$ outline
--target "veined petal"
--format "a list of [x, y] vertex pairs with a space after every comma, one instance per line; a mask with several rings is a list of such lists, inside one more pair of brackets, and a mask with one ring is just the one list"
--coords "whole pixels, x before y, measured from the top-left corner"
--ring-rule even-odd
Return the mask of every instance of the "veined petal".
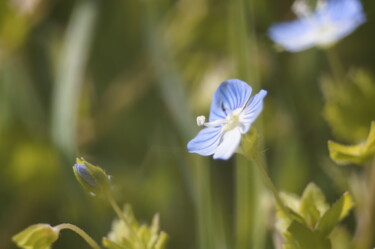
[[198, 133], [196, 137], [191, 140], [187, 145], [188, 151], [191, 153], [197, 153], [201, 155], [206, 156], [214, 154], [220, 142], [222, 135], [221, 131], [221, 127], [209, 127], [203, 129]]
[[226, 160], [230, 158], [236, 150], [240, 143], [241, 139], [241, 136], [240, 127], [227, 131], [223, 134], [222, 140], [218, 147], [217, 148], [213, 156], [214, 159], [219, 159]]
[[211, 122], [217, 119], [225, 119], [228, 113], [226, 111], [228, 110], [233, 111], [238, 108], [244, 106], [247, 100], [251, 96], [252, 88], [248, 84], [243, 81], [236, 79], [231, 79], [222, 83], [219, 87], [215, 92], [212, 100], [210, 113], [209, 120]]
[[241, 114], [240, 118], [240, 122], [243, 124], [244, 129], [241, 131], [243, 134], [248, 132], [250, 125], [254, 122], [261, 112], [263, 108], [263, 100], [266, 95], [267, 95], [267, 91], [265, 90], [260, 90], [259, 93], [258, 93], [251, 98], [246, 107]]
[[308, 19], [299, 19], [294, 21], [275, 24], [271, 26], [268, 32], [269, 37], [276, 43], [282, 47], [286, 50], [292, 52], [296, 52], [304, 50], [314, 46], [316, 37], [316, 25]]

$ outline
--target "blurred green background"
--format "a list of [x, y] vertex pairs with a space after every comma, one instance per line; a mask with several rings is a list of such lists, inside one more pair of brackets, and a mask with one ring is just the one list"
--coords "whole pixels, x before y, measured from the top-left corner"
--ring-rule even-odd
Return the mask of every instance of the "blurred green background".
[[[114, 214], [104, 199], [88, 196], [75, 180], [71, 169], [77, 157], [83, 156], [87, 160], [104, 168], [113, 178], [114, 192], [119, 203], [131, 203], [139, 220], [148, 222], [156, 211], [161, 214], [161, 226], [170, 236], [168, 248], [191, 249], [199, 246], [198, 224], [206, 217], [201, 207], [214, 206], [217, 213], [208, 215], [218, 215], [225, 236], [222, 248], [231, 248], [233, 241], [235, 208], [233, 203], [235, 183], [234, 160], [226, 162], [202, 158], [187, 153], [186, 144], [196, 133], [195, 116], [208, 114], [212, 93], [222, 81], [233, 78], [246, 80], [256, 92], [261, 88], [269, 91], [259, 125], [264, 124], [261, 132], [270, 174], [279, 189], [300, 194], [308, 182], [316, 181], [332, 201], [343, 192], [330, 178], [326, 168], [333, 167], [328, 157], [327, 139], [353, 143], [366, 137], [370, 123], [375, 117], [364, 113], [360, 125], [363, 131], [353, 137], [345, 137], [333, 132], [323, 115], [325, 96], [331, 96], [321, 80], [331, 73], [324, 50], [312, 49], [296, 54], [277, 52], [267, 35], [267, 29], [272, 23], [294, 19], [291, 0], [270, 1], [258, 0], [136, 0], [126, 1], [98, 0], [66, 1], [48, 0], [0, 0], [0, 245], [2, 249], [15, 248], [10, 239], [13, 234], [34, 223], [48, 223], [55, 225], [64, 222], [74, 223], [84, 229], [98, 241], [109, 231]], [[363, 2], [368, 21], [350, 36], [341, 41], [332, 49], [339, 57], [346, 73], [359, 67], [372, 74], [375, 68], [375, 44], [374, 21], [375, 2], [368, 0]], [[55, 248], [87, 248], [80, 238], [70, 232], [63, 232], [61, 239], [55, 244]], [[360, 110], [347, 113], [349, 119]], [[271, 240], [268, 235], [266, 244], [271, 248]]]

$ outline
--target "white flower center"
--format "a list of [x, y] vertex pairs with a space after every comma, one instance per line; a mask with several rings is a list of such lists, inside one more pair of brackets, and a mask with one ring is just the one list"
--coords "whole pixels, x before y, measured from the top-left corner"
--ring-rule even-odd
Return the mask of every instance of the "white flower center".
[[319, 40], [319, 43], [324, 45], [332, 42], [332, 35], [335, 34], [337, 29], [335, 25], [328, 23], [326, 23], [319, 28], [317, 32], [317, 36]]
[[218, 119], [211, 122], [205, 122], [205, 117], [203, 116], [198, 116], [197, 119], [197, 125], [200, 126], [213, 127], [222, 126], [224, 132], [227, 131], [234, 129], [238, 127], [242, 127], [241, 121], [240, 120], [240, 116], [243, 109], [244, 108], [239, 108], [233, 111], [227, 110], [228, 115], [227, 115], [225, 119]]
[[226, 118], [226, 122], [223, 126], [224, 131], [232, 130], [233, 129], [237, 127], [241, 126], [240, 119], [240, 111], [242, 111], [238, 109], [233, 112], [233, 113], [228, 115]]

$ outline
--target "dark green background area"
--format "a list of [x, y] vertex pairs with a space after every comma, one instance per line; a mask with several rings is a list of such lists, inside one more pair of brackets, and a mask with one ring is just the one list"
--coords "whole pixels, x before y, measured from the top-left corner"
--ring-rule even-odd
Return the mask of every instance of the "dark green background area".
[[[84, 229], [98, 242], [108, 233], [115, 214], [103, 198], [89, 196], [74, 179], [72, 168], [76, 157], [83, 157], [90, 162], [104, 168], [113, 178], [113, 191], [119, 203], [131, 203], [138, 220], [149, 223], [154, 213], [161, 214], [161, 228], [169, 234], [168, 248], [188, 249], [199, 248], [198, 215], [200, 200], [196, 195], [207, 193], [202, 186], [210, 189], [208, 193], [221, 220], [227, 244], [234, 244], [234, 218], [235, 160], [214, 161], [210, 158], [201, 162], [203, 172], [190, 162], [199, 160], [199, 156], [188, 154], [186, 145], [198, 130], [195, 123], [195, 116], [208, 115], [211, 95], [220, 82], [237, 77], [248, 82], [256, 93], [261, 88], [268, 91], [263, 112], [256, 125], [264, 143], [263, 153], [267, 160], [269, 173], [279, 189], [300, 194], [308, 182], [315, 181], [322, 189], [332, 203], [343, 191], [332, 182], [325, 169], [336, 166], [329, 160], [327, 145], [329, 139], [345, 142], [334, 134], [323, 116], [324, 99], [320, 80], [332, 73], [325, 51], [315, 48], [298, 53], [278, 52], [267, 36], [267, 29], [275, 22], [291, 20], [295, 17], [290, 9], [292, 1], [236, 0], [127, 0], [37, 1], [35, 8], [25, 13], [24, 4], [18, 5], [9, 0], [0, 0], [0, 245], [2, 249], [15, 248], [10, 237], [33, 223], [47, 223], [54, 225], [65, 222], [73, 223]], [[374, 1], [362, 1], [368, 21], [330, 50], [338, 56], [345, 72], [360, 68], [374, 77], [375, 62]], [[64, 231], [54, 248], [87, 248], [86, 244], [74, 234]], [[64, 70], [61, 65], [67, 60], [73, 63], [85, 56], [82, 67]], [[69, 54], [70, 48], [83, 40], [87, 41], [74, 52]], [[269, 234], [266, 238], [267, 248], [274, 248]], [[351, 231], [354, 226], [352, 216], [347, 223]], [[206, 177], [203, 185], [196, 182], [199, 177]], [[365, 120], [375, 120], [364, 112]], [[60, 125], [57, 120], [62, 120], [68, 125]], [[93, 29], [87, 30], [85, 21]], [[83, 27], [73, 35], [71, 31]], [[64, 91], [76, 94], [66, 95]]]

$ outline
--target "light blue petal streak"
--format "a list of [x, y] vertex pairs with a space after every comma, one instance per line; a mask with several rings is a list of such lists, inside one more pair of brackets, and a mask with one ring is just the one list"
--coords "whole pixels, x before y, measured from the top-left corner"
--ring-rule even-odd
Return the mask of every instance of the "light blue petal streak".
[[252, 89], [246, 82], [236, 79], [231, 79], [222, 83], [215, 92], [212, 100], [210, 113], [209, 120], [211, 122], [218, 119], [225, 119], [228, 110], [233, 111], [238, 108], [244, 106], [247, 100], [251, 96]]
[[225, 132], [223, 136], [222, 141], [218, 147], [217, 148], [213, 156], [214, 159], [218, 159], [227, 160], [231, 157], [236, 150], [240, 143], [241, 139], [241, 134], [239, 126], [238, 128], [233, 129]]
[[330, 22], [334, 24], [337, 28], [337, 31], [335, 35], [335, 40], [339, 40], [353, 32], [355, 29], [366, 21], [366, 17], [363, 11], [362, 5], [361, 5], [360, 1], [354, 0], [332, 0], [326, 2], [326, 6], [320, 11], [318, 11], [316, 15], [318, 19], [320, 16], [323, 20], [328, 18]]
[[187, 145], [188, 151], [191, 153], [197, 153], [201, 155], [206, 156], [214, 154], [216, 149], [218, 147], [222, 137], [221, 127], [209, 127], [203, 129], [198, 133], [196, 137], [191, 140]]
[[313, 47], [315, 42], [316, 27], [313, 22], [303, 19], [294, 20], [294, 21], [275, 24], [271, 26], [268, 32], [269, 37], [277, 44], [284, 48], [286, 50], [292, 52], [296, 52], [304, 50]]
[[340, 22], [343, 21], [362, 22], [366, 20], [366, 19], [361, 2], [357, 0], [331, 0], [326, 2], [326, 5], [322, 9], [317, 11], [317, 15], [321, 12], [323, 12], [319, 15], [325, 16], [329, 16], [332, 21]]
[[[357, 27], [365, 22], [366, 20], [360, 0], [328, 0], [309, 17], [305, 17], [294, 21], [276, 24], [272, 25], [268, 33], [271, 39], [277, 44], [281, 46], [286, 50], [292, 52], [297, 52], [316, 46], [326, 46], [334, 43], [353, 32]], [[324, 31], [330, 29], [332, 31], [326, 32]]]
[[266, 95], [267, 95], [267, 91], [265, 90], [260, 90], [257, 94], [252, 97], [251, 98], [248, 103], [241, 116], [241, 120], [240, 120], [243, 125], [243, 130], [241, 131], [243, 134], [247, 133], [252, 123], [254, 122], [261, 112], [263, 108], [263, 100]]
[[87, 168], [84, 164], [75, 164], [74, 166], [75, 170], [81, 178], [82, 179], [91, 187], [95, 189], [96, 189], [100, 188], [98, 187], [95, 180]]

